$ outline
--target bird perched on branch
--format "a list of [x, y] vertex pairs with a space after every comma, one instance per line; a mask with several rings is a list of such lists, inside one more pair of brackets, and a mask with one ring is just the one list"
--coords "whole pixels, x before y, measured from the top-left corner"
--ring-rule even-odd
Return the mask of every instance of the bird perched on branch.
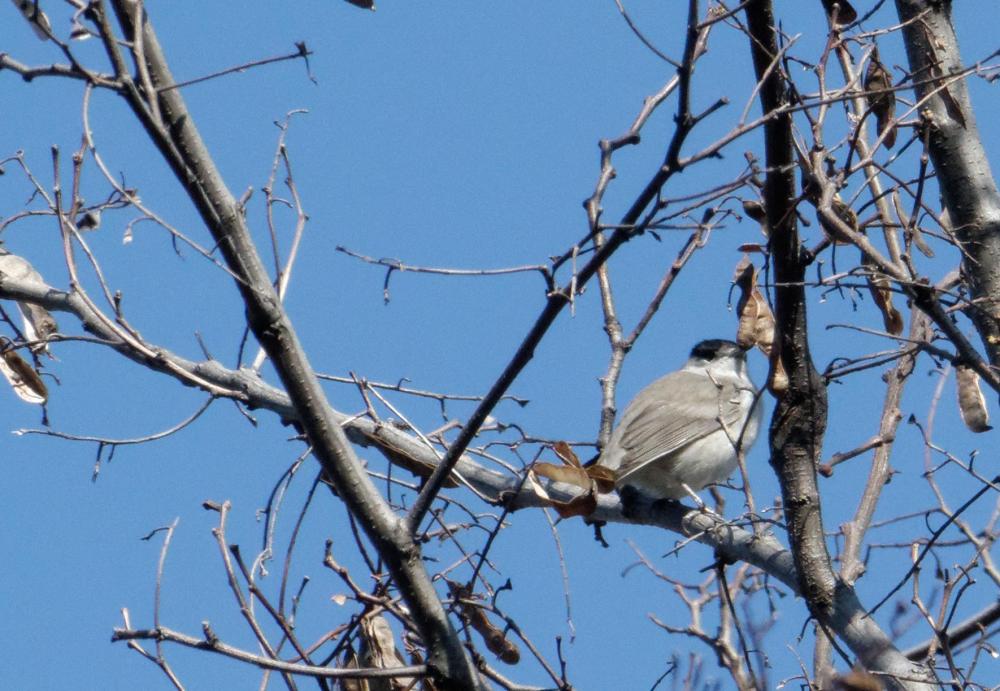
[[680, 499], [711, 484], [725, 481], [735, 468], [739, 451], [748, 450], [756, 438], [761, 424], [762, 409], [757, 390], [746, 371], [746, 351], [733, 341], [713, 339], [699, 342], [682, 368], [659, 379], [643, 389], [627, 407], [596, 463], [615, 472], [615, 487], [631, 486], [652, 498]]

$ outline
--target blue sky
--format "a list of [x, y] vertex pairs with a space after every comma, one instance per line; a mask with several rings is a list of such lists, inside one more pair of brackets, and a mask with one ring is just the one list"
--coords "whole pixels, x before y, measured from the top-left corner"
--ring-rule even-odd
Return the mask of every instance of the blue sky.
[[[567, 249], [587, 231], [582, 202], [592, 192], [598, 172], [598, 140], [624, 133], [645, 97], [659, 89], [673, 71], [633, 37], [612, 2], [407, 3], [384, 0], [374, 14], [335, 0], [290, 3], [149, 2], [147, 6], [177, 80], [185, 80], [308, 44], [313, 84], [302, 62], [283, 62], [185, 88], [184, 97], [226, 181], [237, 195], [252, 185], [250, 220], [260, 242], [266, 243], [261, 197], [279, 134], [274, 123], [296, 108], [287, 141], [297, 186], [310, 219], [286, 304], [316, 369], [392, 382], [407, 377], [418, 388], [478, 395], [490, 386], [543, 304], [543, 286], [536, 273], [477, 279], [395, 273], [388, 306], [382, 302], [383, 271], [335, 252], [337, 246], [421, 265], [484, 269], [538, 263]], [[229, 404], [219, 401], [189, 429], [157, 443], [120, 448], [92, 483], [96, 445], [35, 436], [0, 435], [3, 577], [0, 583], [0, 686], [13, 689], [82, 688], [168, 688], [158, 669], [109, 637], [126, 606], [136, 626], [150, 625], [159, 541], [139, 538], [179, 517], [164, 580], [163, 624], [197, 635], [202, 620], [211, 620], [222, 638], [253, 648], [227, 587], [211, 533], [216, 517], [200, 508], [205, 499], [233, 501], [229, 541], [257, 550], [261, 527], [254, 514], [302, 448], [271, 414], [255, 413], [255, 428]], [[672, 576], [695, 582], [713, 555], [697, 544], [664, 561], [677, 536], [649, 529], [609, 526], [605, 551], [578, 519], [559, 525], [571, 591], [576, 640], [569, 643], [558, 554], [542, 513], [517, 513], [494, 547], [496, 586], [509, 576], [515, 589], [500, 600], [551, 661], [561, 635], [570, 678], [580, 689], [649, 688], [675, 652], [698, 651], [716, 676], [710, 652], [654, 628], [646, 614], [684, 624], [670, 587], [639, 568], [621, 575], [634, 558], [628, 539]], [[88, 237], [132, 324], [150, 341], [190, 358], [202, 357], [196, 334], [226, 366], [234, 365], [244, 314], [230, 279], [190, 250], [175, 256], [163, 230], [139, 223], [129, 244], [121, 242], [132, 213], [119, 211]], [[55, 346], [49, 414], [53, 430], [125, 439], [174, 426], [200, 406], [202, 396], [89, 344]], [[500, 407], [496, 416], [549, 439], [594, 439], [608, 354], [595, 285], [554, 328], [511, 391], [532, 404]], [[643, 385], [682, 362], [693, 341], [736, 332], [727, 300], [738, 244], [760, 239], [756, 227], [729, 222], [694, 259], [626, 363], [618, 393], [621, 406]], [[0, 157], [21, 150], [39, 180], [52, 181], [50, 146], [61, 147], [65, 172], [81, 138], [81, 85], [42, 78], [30, 84], [0, 72]], [[208, 233], [122, 102], [97, 92], [90, 113], [95, 141], [108, 164], [176, 227], [208, 246]], [[318, 635], [344, 615], [329, 598], [343, 589], [321, 566], [323, 538], [332, 537], [338, 558], [354, 566], [344, 513], [324, 494], [312, 509], [296, 554], [295, 574], [311, 576], [300, 626]], [[696, 83], [694, 111], [728, 95], [733, 103], [690, 139], [689, 152], [725, 133], [751, 96], [752, 72], [745, 40], [729, 29], [714, 36]], [[628, 244], [611, 263], [622, 319], [632, 325], [687, 234], [666, 232], [661, 243], [648, 236]], [[880, 338], [825, 328], [845, 320], [880, 329], [880, 318], [867, 297], [813, 294], [811, 320], [817, 362], [885, 347]], [[875, 433], [881, 402], [877, 373], [830, 388], [831, 418], [826, 454], [852, 448]], [[617, 178], [605, 199], [606, 221], [616, 220], [658, 163], [672, 128], [672, 103], [649, 123], [641, 146], [616, 155]], [[885, 517], [928, 506], [922, 445], [915, 427], [902, 425], [894, 459], [897, 474], [885, 494]], [[54, 222], [48, 217], [14, 223], [2, 236], [5, 247], [30, 259], [53, 285], [67, 285]], [[248, 688], [258, 676], [228, 661], [174, 647], [167, 656], [189, 688]], [[811, 637], [796, 645], [806, 611], [788, 598], [768, 643], [774, 682], [798, 672], [789, 644], [809, 660]], [[680, 55], [685, 2], [628, 4], [638, 25], [668, 54]], [[37, 40], [10, 5], [0, 7], [0, 50], [30, 65], [62, 60], [56, 49]], [[676, 180], [666, 194], [675, 197], [729, 179], [760, 140], [752, 134], [727, 150], [726, 160], [699, 165]], [[817, 3], [778, 2], [778, 12], [804, 53], [816, 58], [826, 37]], [[822, 483], [828, 531], [851, 516], [864, 475], [863, 461]], [[990, 463], [994, 436], [968, 436], [961, 427], [946, 384], [934, 431], [961, 458], [979, 448]], [[956, 2], [956, 24], [969, 63], [996, 49], [979, 28], [989, 10]], [[40, 206], [14, 165], [0, 181], [0, 217]], [[905, 569], [904, 553], [892, 551], [872, 563], [885, 571], [861, 581], [862, 599], [874, 602]], [[995, 89], [974, 79], [973, 94], [987, 147], [999, 152]], [[925, 418], [938, 378], [923, 360], [902, 411]], [[754, 488], [762, 504], [778, 494], [762, 442], [750, 454]], [[5, 429], [40, 428], [39, 412], [4, 391]], [[309, 465], [293, 486], [278, 532], [285, 538], [316, 470]], [[394, 398], [426, 430], [441, 424], [435, 406]], [[331, 403], [345, 412], [363, 409], [352, 387], [330, 386]], [[942, 477], [954, 507], [975, 488], [957, 472]], [[89, 162], [81, 194], [94, 202], [109, 191]], [[524, 683], [545, 683], [538, 667], [527, 662], [504, 671]], [[44, 4], [58, 33], [68, 31], [68, 13], [52, 0]], [[963, 613], [996, 595], [986, 582], [966, 596]], [[903, 63], [898, 40], [880, 40], [884, 62]], [[94, 41], [77, 47], [91, 65], [106, 65]], [[285, 251], [295, 218], [278, 216]], [[947, 256], [927, 270], [940, 277], [955, 259]], [[757, 355], [751, 370], [761, 382], [767, 365]], [[470, 409], [454, 404], [448, 411], [461, 419]], [[65, 315], [64, 331], [80, 332]], [[884, 7], [871, 26], [890, 17]]]

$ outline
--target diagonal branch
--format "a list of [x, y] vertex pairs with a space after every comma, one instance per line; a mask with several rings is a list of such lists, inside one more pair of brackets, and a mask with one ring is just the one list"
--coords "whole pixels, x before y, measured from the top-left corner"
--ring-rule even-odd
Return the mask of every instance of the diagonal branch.
[[204, 144], [179, 89], [171, 88], [175, 83], [143, 5], [136, 0], [113, 0], [112, 4], [143, 83], [141, 89], [124, 70], [124, 61], [109, 29], [102, 2], [95, 6], [105, 45], [116, 68], [118, 78], [126, 82], [125, 98], [195, 205], [236, 279], [235, 283], [246, 306], [248, 325], [271, 359], [316, 456], [351, 513], [358, 517], [373, 545], [378, 549], [416, 620], [429, 656], [429, 667], [445, 689], [476, 689], [481, 681], [441, 603], [420, 558], [419, 548], [372, 483], [349, 443], [329, 405], [253, 243], [238, 203], [226, 186]]

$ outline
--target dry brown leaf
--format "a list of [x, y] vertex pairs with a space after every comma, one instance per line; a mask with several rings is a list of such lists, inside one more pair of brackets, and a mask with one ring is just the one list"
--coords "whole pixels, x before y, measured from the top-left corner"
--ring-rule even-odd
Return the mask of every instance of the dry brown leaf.
[[770, 370], [768, 377], [768, 389], [776, 395], [785, 390], [788, 384], [787, 376], [778, 357], [774, 341], [775, 329], [775, 319], [769, 305], [757, 286], [756, 269], [748, 255], [744, 255], [735, 270], [733, 280], [740, 289], [741, 293], [737, 306], [737, 313], [739, 320], [736, 342], [743, 347], [755, 346], [769, 358]]
[[766, 353], [770, 353], [774, 336], [774, 317], [766, 300], [759, 290], [755, 288], [751, 293], [740, 313], [740, 322], [736, 341], [741, 344], [754, 345]]
[[[903, 315], [893, 306], [891, 286], [888, 280], [881, 276], [874, 277], [870, 275], [868, 279], [871, 294], [882, 315], [885, 329], [894, 335], [899, 335], [904, 329]], [[831, 202], [831, 210], [843, 223], [856, 233], [863, 234], [864, 230], [859, 225], [856, 213], [847, 205], [839, 195], [835, 195]], [[823, 229], [830, 239], [838, 244], [853, 244], [851, 238], [836, 224], [825, 219], [820, 214], [819, 219]], [[866, 257], [861, 262], [871, 270], [872, 274], [876, 273], [876, 268]], [[774, 381], [774, 385], [781, 385], [781, 380], [776, 377]]]
[[468, 601], [472, 599], [472, 595], [468, 588], [453, 582], [449, 582], [449, 589], [461, 608], [463, 619], [482, 637], [487, 648], [506, 664], [515, 665], [521, 660], [518, 646], [507, 638], [504, 631], [490, 622], [484, 610]]
[[369, 666], [384, 669], [404, 664], [404, 660], [396, 648], [394, 634], [387, 620], [381, 615], [363, 617], [361, 623], [362, 657]]
[[[528, 473], [528, 486], [536, 495], [555, 510], [563, 518], [590, 515], [596, 508], [598, 491], [607, 492], [611, 489], [600, 489], [606, 477], [595, 465], [585, 469], [572, 448], [564, 442], [557, 442], [551, 447], [563, 463], [559, 465], [545, 462], [534, 463]], [[582, 494], [574, 497], [568, 501], [563, 501], [552, 498], [542, 484], [538, 481], [539, 476], [554, 481], [572, 485], [586, 491]], [[611, 480], [612, 489], [614, 480], [612, 473]]]
[[3, 351], [0, 360], [0, 370], [18, 396], [27, 403], [43, 405], [47, 399], [47, 388], [42, 379], [31, 365], [20, 356], [7, 339], [0, 339], [0, 347]]
[[[867, 283], [874, 302], [880, 311], [883, 319], [883, 324], [886, 331], [894, 335], [900, 335], [904, 329], [904, 321], [902, 315], [893, 304], [893, 293], [891, 289], [891, 282], [883, 275], [878, 272], [878, 268], [862, 250], [862, 265], [868, 269]], [[849, 212], [853, 215], [853, 211]]]
[[889, 281], [882, 277], [869, 276], [868, 281], [871, 294], [882, 315], [884, 327], [890, 334], [899, 335], [904, 331], [904, 324], [902, 315], [894, 306], [892, 302], [892, 294]]
[[962, 420], [970, 431], [980, 433], [991, 430], [987, 405], [980, 386], [980, 377], [970, 366], [960, 364], [955, 366], [958, 402]]
[[595, 482], [599, 493], [608, 493], [614, 490], [616, 477], [615, 471], [600, 465], [595, 464], [586, 468], [586, 471], [591, 480]]
[[564, 441], [559, 441], [554, 444], [551, 447], [558, 457], [567, 465], [579, 468], [581, 468], [582, 464], [570, 445]]
[[566, 465], [559, 465], [543, 462], [539, 462], [532, 465], [532, 470], [536, 475], [550, 479], [554, 481], [561, 482], [569, 484], [586, 489], [591, 488], [591, 481], [586, 471], [583, 468]]
[[566, 502], [551, 500], [552, 508], [558, 513], [561, 518], [569, 518], [579, 516], [590, 516], [597, 508], [597, 495], [596, 486], [585, 494], [576, 497]]
[[908, 237], [918, 249], [925, 257], [931, 258], [935, 258], [935, 252], [926, 241], [923, 236], [923, 232], [918, 223], [907, 228]]
[[743, 209], [747, 216], [759, 223], [766, 223], [766, 213], [763, 204], [756, 200], [743, 200], [742, 205]]
[[733, 280], [740, 289], [741, 293], [737, 306], [738, 324], [736, 342], [743, 347], [757, 346], [766, 354], [770, 354], [774, 336], [774, 317], [766, 300], [757, 286], [756, 268], [750, 260], [748, 255], [744, 255], [735, 270]]
[[[587, 470], [567, 467], [546, 463], [536, 463], [528, 473], [528, 486], [535, 494], [539, 498], [558, 513], [563, 518], [568, 518], [576, 516], [588, 516], [596, 509], [598, 493], [596, 483], [589, 478]], [[551, 480], [568, 483], [586, 490], [583, 494], [574, 497], [568, 501], [563, 501], [552, 498], [544, 487], [538, 480], [538, 476], [546, 477]]]
[[857, 20], [857, 12], [847, 0], [821, 0], [825, 10], [832, 20], [836, 9], [836, 23], [839, 25], [849, 24]]
[[[748, 254], [744, 254], [736, 266], [734, 270], [732, 281], [740, 290], [740, 295], [737, 307], [737, 316], [742, 320], [742, 313], [748, 299], [749, 294], [756, 289], [756, 269], [751, 260]], [[741, 345], [746, 345], [741, 342], [737, 338], [737, 343]]]
[[[894, 123], [896, 101], [894, 92], [890, 90], [892, 86], [892, 78], [890, 73], [879, 60], [878, 50], [874, 49], [872, 53], [864, 79], [864, 86], [869, 106], [876, 118], [879, 135], [884, 135], [883, 141], [886, 147], [890, 148], [894, 145], [896, 138], [896, 127]], [[883, 93], [872, 93], [881, 91]]]
[[861, 668], [858, 667], [843, 675], [836, 676], [833, 681], [833, 689], [836, 691], [881, 691], [884, 687], [881, 681], [874, 675]]
[[[582, 478], [585, 476], [596, 483], [598, 493], [608, 493], [614, 489], [615, 476], [614, 472], [602, 466], [593, 464], [588, 467], [584, 467], [576, 453], [569, 444], [563, 441], [559, 441], [552, 445], [552, 449], [569, 470], [576, 469], [582, 470], [584, 475], [574, 473], [570, 476], [558, 471], [550, 464], [541, 463], [543, 470], [540, 474], [551, 479], [570, 483], [591, 490], [591, 485]], [[550, 472], [554, 474], [546, 474]], [[554, 476], [559, 475], [563, 477]]]
[[904, 321], [902, 315], [893, 304], [893, 295], [890, 281], [882, 275], [877, 273], [877, 267], [862, 252], [862, 263], [870, 272], [867, 278], [870, 292], [874, 302], [879, 309], [881, 313], [885, 330], [894, 335], [900, 335], [904, 329]]

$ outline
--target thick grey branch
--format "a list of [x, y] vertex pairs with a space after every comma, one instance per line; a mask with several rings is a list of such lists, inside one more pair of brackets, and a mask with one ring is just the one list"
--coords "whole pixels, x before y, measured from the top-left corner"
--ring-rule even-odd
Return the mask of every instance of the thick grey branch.
[[1000, 366], [1000, 219], [1000, 196], [980, 137], [964, 80], [950, 77], [963, 69], [957, 39], [951, 20], [951, 3], [928, 0], [895, 0], [902, 26], [904, 41], [918, 99], [927, 99], [921, 114], [928, 131], [929, 153], [933, 163], [943, 199], [956, 235], [964, 249], [963, 271], [975, 305], [968, 311], [993, 365]]

